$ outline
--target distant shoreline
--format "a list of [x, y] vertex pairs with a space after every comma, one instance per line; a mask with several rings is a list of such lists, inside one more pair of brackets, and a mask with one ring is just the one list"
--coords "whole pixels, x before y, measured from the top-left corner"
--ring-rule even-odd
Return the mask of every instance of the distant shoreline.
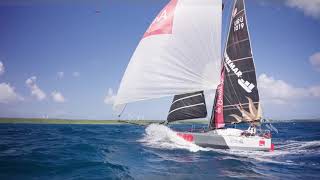
[[[83, 124], [104, 125], [113, 125], [130, 124], [143, 125], [147, 125], [153, 123], [159, 123], [163, 121], [157, 120], [81, 120], [61, 119], [51, 119], [31, 118], [0, 118], [0, 124], [76, 124], [74, 125], [79, 124], [79, 125]], [[176, 122], [178, 123], [189, 124], [193, 123], [200, 124], [208, 124], [207, 120], [194, 120], [192, 121], [188, 120], [186, 121]]]
[[[78, 125], [85, 124], [90, 124], [105, 125], [109, 125], [126, 124], [128, 124], [121, 120], [81, 120], [61, 119], [50, 119], [32, 118], [0, 118], [0, 124], [80, 124]], [[131, 122], [138, 123], [142, 123], [139, 121], [133, 121]], [[143, 123], [153, 123], [150, 121], [146, 121]], [[156, 122], [161, 122], [159, 121], [153, 121]]]
[[[159, 123], [163, 121], [157, 120], [82, 120], [60, 119], [52, 119], [30, 118], [0, 118], [0, 124], [73, 124], [78, 125], [76, 124], [91, 125], [89, 124], [96, 125], [116, 125], [131, 124], [142, 125], [146, 125], [154, 123]], [[304, 119], [282, 120], [271, 120], [272, 123], [283, 122], [320, 122], [320, 118], [316, 119]], [[174, 124], [208, 124], [208, 120], [188, 120], [184, 121], [174, 122]]]

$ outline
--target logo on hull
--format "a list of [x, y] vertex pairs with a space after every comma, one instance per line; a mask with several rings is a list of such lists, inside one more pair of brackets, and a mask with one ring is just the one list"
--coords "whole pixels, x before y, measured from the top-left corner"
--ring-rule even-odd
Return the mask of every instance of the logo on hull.
[[265, 146], [265, 141], [264, 140], [260, 140], [259, 142], [259, 146]]

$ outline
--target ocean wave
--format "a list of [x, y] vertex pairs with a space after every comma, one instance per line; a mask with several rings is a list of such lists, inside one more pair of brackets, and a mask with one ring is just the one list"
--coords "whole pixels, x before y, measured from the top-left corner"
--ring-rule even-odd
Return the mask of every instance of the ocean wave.
[[[147, 127], [124, 125], [120, 126], [116, 125], [101, 126], [85, 125], [16, 125], [4, 124], [0, 126], [0, 179], [51, 179], [184, 179], [319, 179], [320, 175], [320, 128], [319, 124], [296, 123], [296, 125], [286, 124], [278, 124], [281, 133], [274, 135], [273, 142], [275, 146], [275, 151], [271, 152], [224, 150], [205, 148], [200, 147], [184, 140], [168, 127], [160, 125], [151, 125]], [[190, 127], [185, 125], [171, 125], [180, 130]]]

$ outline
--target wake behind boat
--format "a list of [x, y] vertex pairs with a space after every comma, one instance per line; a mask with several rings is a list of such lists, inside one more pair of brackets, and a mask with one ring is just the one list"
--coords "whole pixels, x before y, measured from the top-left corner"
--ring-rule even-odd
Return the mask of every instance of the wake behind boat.
[[[244, 0], [236, 0], [233, 5], [228, 36], [224, 52], [221, 59], [221, 28], [222, 0], [171, 0], [155, 19], [144, 35], [132, 57], [121, 82], [115, 102], [115, 108], [131, 102], [175, 95], [168, 114], [167, 123], [184, 120], [203, 118], [207, 117], [207, 108], [204, 91], [216, 89], [215, 98], [211, 116], [207, 130], [200, 132], [176, 132], [179, 137], [202, 147], [208, 147], [224, 149], [259, 150], [273, 150], [270, 132], [266, 131], [255, 132], [262, 118], [262, 111], [259, 99], [255, 70], [246, 16]], [[225, 128], [230, 124], [247, 123], [251, 125], [247, 131], [233, 128]]]

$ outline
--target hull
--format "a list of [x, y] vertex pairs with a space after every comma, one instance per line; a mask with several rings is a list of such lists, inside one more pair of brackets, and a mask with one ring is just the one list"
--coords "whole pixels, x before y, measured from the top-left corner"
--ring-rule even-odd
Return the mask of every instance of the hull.
[[254, 136], [246, 136], [242, 135], [243, 131], [238, 129], [229, 128], [225, 129], [214, 130], [206, 132], [177, 132], [177, 135], [190, 142], [202, 147], [208, 147], [218, 149], [229, 149], [238, 150], [259, 151], [273, 151], [274, 147], [271, 141], [271, 138], [264, 137], [256, 135]]

